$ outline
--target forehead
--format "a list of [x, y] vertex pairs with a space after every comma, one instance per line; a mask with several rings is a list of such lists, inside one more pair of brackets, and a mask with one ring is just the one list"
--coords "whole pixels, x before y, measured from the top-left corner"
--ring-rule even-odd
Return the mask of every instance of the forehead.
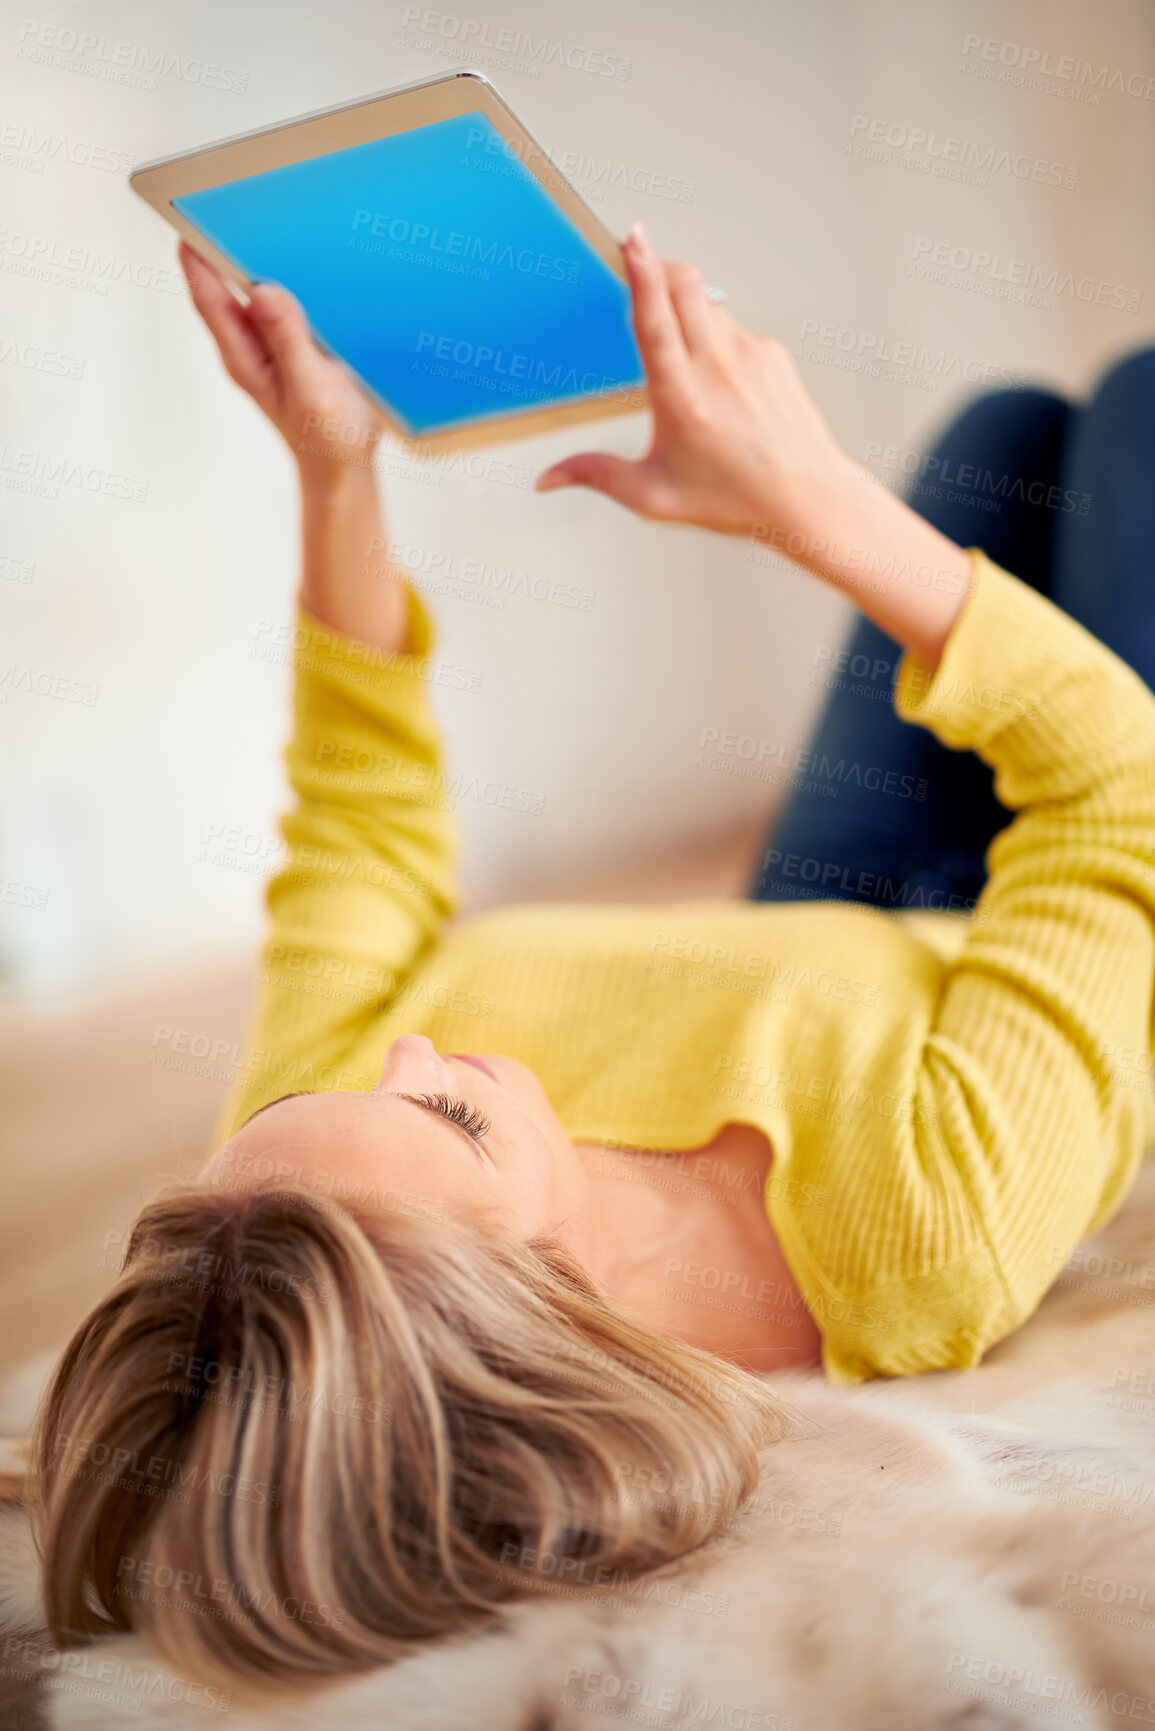
[[210, 1160], [200, 1176], [207, 1185], [227, 1191], [291, 1185], [367, 1213], [402, 1213], [436, 1221], [443, 1219], [450, 1199], [475, 1209], [486, 1201], [476, 1170], [458, 1148], [441, 1146], [443, 1129], [452, 1137], [455, 1131], [401, 1096], [388, 1094], [318, 1094], [283, 1100], [254, 1118]]
[[216, 1182], [253, 1183], [288, 1181], [335, 1166], [342, 1170], [379, 1156], [389, 1145], [400, 1149], [418, 1142], [428, 1148], [430, 1132], [436, 1133], [438, 1127], [426, 1121], [420, 1109], [394, 1095], [357, 1092], [299, 1094], [274, 1103], [253, 1116], [209, 1161], [205, 1175]]
[[357, 1090], [353, 1091], [304, 1091], [290, 1093], [259, 1108], [233, 1138], [233, 1143], [255, 1147], [269, 1141], [283, 1142], [287, 1139], [326, 1137], [333, 1130], [344, 1136], [357, 1133], [357, 1128], [379, 1124], [398, 1096]]

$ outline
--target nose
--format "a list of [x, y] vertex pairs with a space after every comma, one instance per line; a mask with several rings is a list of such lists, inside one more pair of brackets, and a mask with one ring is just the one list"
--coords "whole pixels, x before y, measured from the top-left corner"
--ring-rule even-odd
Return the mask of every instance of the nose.
[[445, 1092], [455, 1088], [454, 1072], [426, 1036], [404, 1035], [395, 1039], [388, 1049], [376, 1092]]

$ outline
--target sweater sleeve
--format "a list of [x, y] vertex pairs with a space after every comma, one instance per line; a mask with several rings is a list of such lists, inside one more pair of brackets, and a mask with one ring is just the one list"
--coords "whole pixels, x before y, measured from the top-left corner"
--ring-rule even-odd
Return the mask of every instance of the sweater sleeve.
[[231, 1136], [259, 1107], [286, 1093], [317, 1088], [368, 1088], [377, 1078], [350, 1073], [345, 1058], [431, 946], [456, 902], [456, 839], [439, 731], [427, 696], [438, 667], [431, 657], [434, 631], [416, 592], [408, 588], [408, 652], [388, 654], [355, 642], [300, 611], [295, 636], [294, 728], [286, 759], [296, 802], [282, 821], [286, 862], [267, 889], [272, 928], [264, 947], [258, 1002], [246, 1055], [219, 1126], [218, 1141]]
[[827, 1368], [838, 1380], [968, 1366], [1030, 1315], [1080, 1240], [1099, 1228], [1121, 1200], [1142, 1156], [1148, 1128], [1147, 1097], [1130, 1088], [1114, 1054], [1150, 1047], [1155, 968], [1155, 697], [1128, 666], [1050, 601], [975, 552], [975, 583], [934, 673], [911, 652], [900, 663], [894, 696], [899, 716], [929, 728], [947, 747], [973, 750], [994, 769], [997, 795], [1016, 815], [988, 848], [988, 878], [961, 954], [942, 968], [923, 1024], [915, 1014], [910, 1042], [911, 1122], [893, 1130], [889, 1150], [858, 1177], [877, 1186], [873, 1242], [860, 1248], [859, 1269], [876, 1302], [850, 1326], [833, 1326], [826, 1335]]

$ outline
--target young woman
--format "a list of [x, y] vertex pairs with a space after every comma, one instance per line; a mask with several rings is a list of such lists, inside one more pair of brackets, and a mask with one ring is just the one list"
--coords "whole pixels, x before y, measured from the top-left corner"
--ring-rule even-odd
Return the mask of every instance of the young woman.
[[[920, 516], [837, 449], [780, 343], [750, 336], [708, 298], [695, 269], [661, 262], [637, 229], [625, 251], [653, 407], [653, 447], [640, 463], [589, 453], [556, 465], [538, 486], [591, 485], [648, 518], [692, 523], [781, 551], [856, 601], [867, 631], [832, 668], [835, 692], [749, 901], [622, 908], [529, 906], [454, 926], [453, 839], [428, 693], [433, 633], [417, 594], [372, 555], [387, 542], [371, 465], [345, 461], [350, 424], [370, 448], [381, 424], [343, 370], [319, 354], [291, 297], [262, 285], [245, 304], [186, 250], [191, 291], [230, 372], [289, 441], [300, 467], [305, 526], [287, 867], [272, 886], [263, 996], [247, 1067], [205, 1172], [144, 1209], [118, 1282], [70, 1343], [42, 1414], [38, 1452], [46, 1599], [58, 1638], [136, 1628], [185, 1673], [261, 1687], [324, 1681], [484, 1620], [503, 1602], [556, 1583], [579, 1590], [667, 1563], [720, 1530], [755, 1480], [757, 1448], [781, 1430], [781, 1409], [749, 1371], [817, 1363], [839, 1381], [968, 1366], [1030, 1314], [1072, 1250], [1123, 1198], [1152, 1124], [1128, 1058], [1149, 1047], [1155, 958], [1155, 697], [1075, 613], [1155, 676], [1148, 542], [1127, 543], [1136, 515], [1126, 467], [1151, 456], [1128, 397], [1151, 401], [1150, 361], [1124, 367], [1080, 421], [1054, 398], [1012, 392], [979, 406], [923, 468]], [[671, 1500], [633, 1493], [657, 1474], [690, 1488]], [[311, 443], [305, 427], [341, 421], [341, 449]]]

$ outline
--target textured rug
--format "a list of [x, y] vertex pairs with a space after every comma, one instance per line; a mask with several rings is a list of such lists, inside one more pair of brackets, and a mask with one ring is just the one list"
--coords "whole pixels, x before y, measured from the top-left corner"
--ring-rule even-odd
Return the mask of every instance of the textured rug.
[[[803, 1420], [797, 1435], [767, 1451], [760, 1492], [713, 1553], [660, 1578], [610, 1584], [596, 1603], [558, 1598], [519, 1608], [502, 1628], [445, 1646], [348, 1685], [257, 1715], [157, 1666], [133, 1638], [59, 1654], [43, 1635], [28, 1527], [18, 1501], [0, 1507], [0, 1723], [9, 1731], [119, 1731], [126, 1725], [195, 1731], [228, 1724], [237, 1731], [383, 1731], [594, 1731], [612, 1721], [686, 1731], [1003, 1731], [1051, 1722], [1096, 1730], [1155, 1723], [1155, 1166], [1148, 1162], [1127, 1204], [1105, 1232], [1077, 1252], [1034, 1318], [974, 1371], [838, 1391], [813, 1376], [776, 1379]], [[47, 1366], [38, 1363], [0, 1390], [0, 1423], [10, 1468], [20, 1467], [20, 1446]]]

